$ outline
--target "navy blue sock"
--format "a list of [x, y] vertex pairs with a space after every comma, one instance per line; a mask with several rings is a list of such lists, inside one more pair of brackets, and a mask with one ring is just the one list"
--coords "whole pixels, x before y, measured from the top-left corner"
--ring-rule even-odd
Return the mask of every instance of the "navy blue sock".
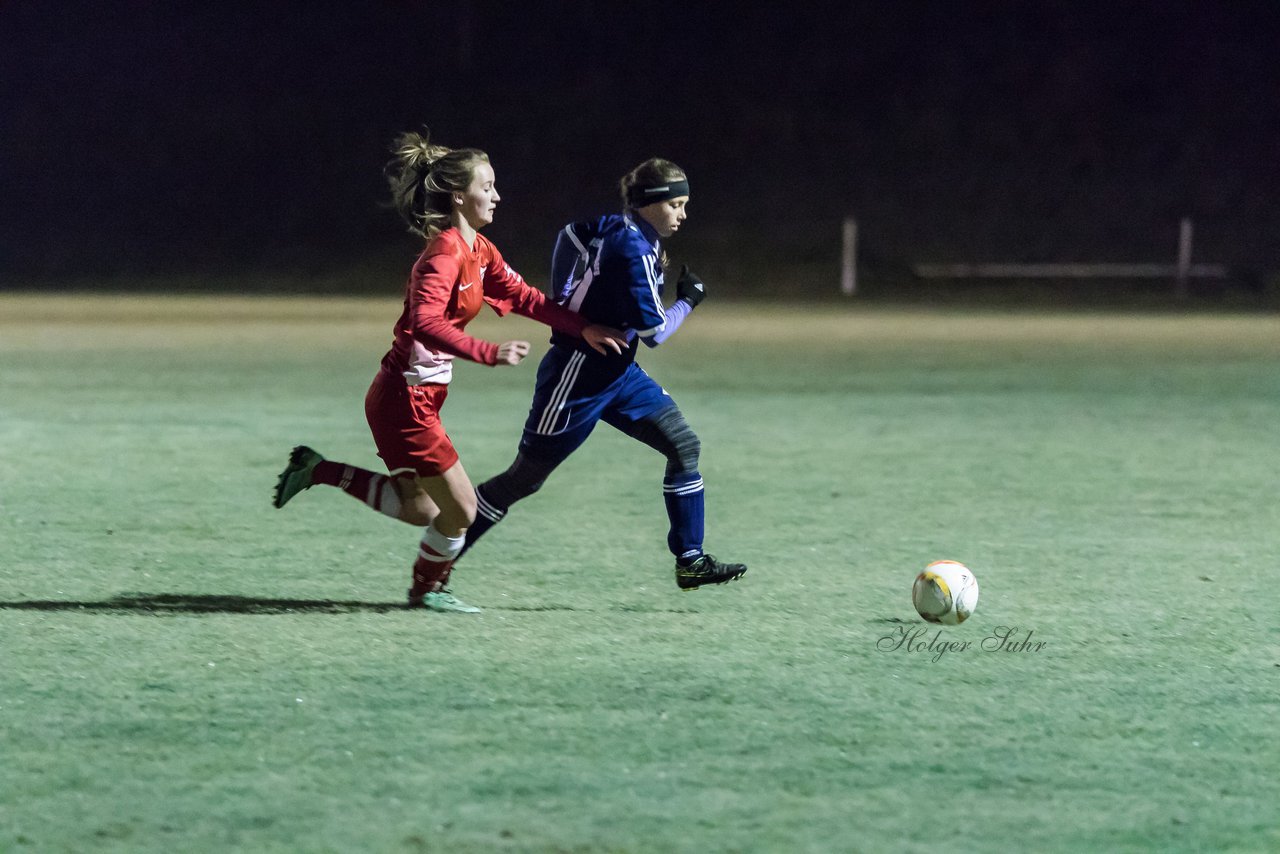
[[663, 490], [666, 507], [671, 526], [668, 536], [668, 546], [679, 562], [688, 563], [702, 555], [704, 531], [704, 490], [703, 481], [698, 471], [669, 474], [664, 478]]

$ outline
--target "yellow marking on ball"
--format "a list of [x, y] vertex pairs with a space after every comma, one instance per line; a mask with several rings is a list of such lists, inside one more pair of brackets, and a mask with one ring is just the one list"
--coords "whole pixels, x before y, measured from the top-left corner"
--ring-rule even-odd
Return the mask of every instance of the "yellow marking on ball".
[[[941, 576], [926, 569], [924, 573], [926, 582], [931, 582], [939, 588], [945, 596], [946, 600], [946, 610], [951, 610], [954, 604], [954, 600], [946, 582]], [[950, 563], [945, 560], [938, 563]]]

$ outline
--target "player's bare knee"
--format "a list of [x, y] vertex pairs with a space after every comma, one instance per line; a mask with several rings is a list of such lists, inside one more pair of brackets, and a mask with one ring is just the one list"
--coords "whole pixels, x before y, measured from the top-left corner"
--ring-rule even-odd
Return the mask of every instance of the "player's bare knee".
[[438, 512], [438, 509], [425, 490], [412, 479], [401, 479], [396, 482], [402, 503], [398, 518], [407, 523], [419, 527], [425, 527], [432, 524]]
[[444, 535], [451, 537], [461, 536], [471, 525], [475, 519], [475, 506], [473, 501], [469, 507], [459, 504], [441, 510], [432, 523], [432, 527]]
[[422, 509], [411, 504], [403, 507], [400, 513], [399, 518], [403, 521], [416, 527], [425, 527], [429, 526], [434, 522], [435, 514]]
[[460, 506], [461, 518], [461, 525], [465, 528], [469, 527], [474, 523], [477, 512], [477, 505], [473, 492], [467, 498]]
[[453, 495], [453, 506], [446, 508], [442, 508], [438, 519], [446, 523], [451, 527], [465, 529], [471, 526], [476, 517], [477, 505], [474, 490], [462, 495]]

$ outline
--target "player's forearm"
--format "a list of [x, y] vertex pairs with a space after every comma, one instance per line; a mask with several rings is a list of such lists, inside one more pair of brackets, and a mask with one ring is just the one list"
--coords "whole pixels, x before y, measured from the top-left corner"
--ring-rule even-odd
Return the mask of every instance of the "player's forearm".
[[581, 315], [547, 299], [541, 292], [529, 288], [523, 298], [514, 303], [513, 309], [516, 313], [535, 320], [551, 327], [557, 331], [576, 336], [581, 338], [582, 330], [591, 322]]
[[442, 317], [425, 316], [420, 314], [414, 317], [413, 330], [413, 338], [427, 348], [488, 365], [497, 365], [498, 345], [468, 335], [455, 327]]
[[683, 299], [678, 299], [665, 311], [665, 322], [653, 335], [641, 338], [648, 347], [655, 347], [669, 339], [693, 310], [692, 304]]

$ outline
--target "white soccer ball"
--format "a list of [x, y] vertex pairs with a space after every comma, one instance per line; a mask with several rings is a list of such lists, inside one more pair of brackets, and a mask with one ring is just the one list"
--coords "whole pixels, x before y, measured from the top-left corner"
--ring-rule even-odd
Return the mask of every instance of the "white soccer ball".
[[941, 560], [930, 563], [916, 578], [912, 590], [912, 600], [917, 611], [926, 621], [951, 625], [962, 623], [974, 612], [979, 596], [979, 587], [975, 576], [971, 570], [957, 561]]

